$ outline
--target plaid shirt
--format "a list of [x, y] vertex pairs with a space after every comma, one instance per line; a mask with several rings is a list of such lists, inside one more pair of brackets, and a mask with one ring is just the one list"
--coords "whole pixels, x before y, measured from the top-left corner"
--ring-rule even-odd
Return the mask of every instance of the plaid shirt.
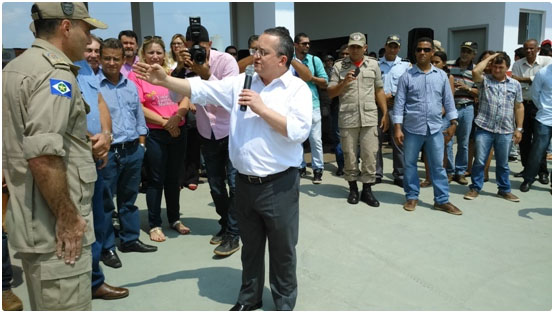
[[492, 133], [505, 134], [509, 134], [514, 132], [514, 109], [515, 103], [520, 103], [523, 101], [522, 94], [522, 89], [520, 83], [514, 79], [507, 77], [504, 81], [500, 82], [496, 80], [490, 75], [485, 75], [483, 81], [477, 84], [479, 91], [479, 107], [478, 114], [474, 121], [476, 125]]

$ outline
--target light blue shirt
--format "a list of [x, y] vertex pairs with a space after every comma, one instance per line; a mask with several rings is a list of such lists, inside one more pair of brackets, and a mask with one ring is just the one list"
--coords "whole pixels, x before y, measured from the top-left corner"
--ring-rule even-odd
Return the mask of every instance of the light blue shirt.
[[[301, 62], [309, 68], [312, 75], [316, 77], [323, 78], [328, 82], [329, 80], [323, 64], [319, 57], [310, 54], [306, 54], [305, 58]], [[315, 83], [311, 82], [306, 82], [312, 93], [312, 104], [314, 109], [319, 108], [320, 106], [318, 87]]]
[[87, 129], [92, 135], [101, 133], [101, 128], [100, 115], [98, 107], [98, 101], [99, 85], [98, 80], [92, 69], [85, 59], [73, 63], [80, 67], [77, 77], [77, 81], [83, 97], [86, 102], [90, 107], [90, 111], [87, 115]]
[[144, 115], [135, 84], [124, 76], [120, 74], [120, 79], [117, 85], [113, 85], [105, 76], [102, 71], [99, 71], [98, 76], [100, 91], [109, 109], [112, 121], [112, 131], [114, 138], [113, 144], [117, 144], [134, 140], [143, 135], [147, 135], [148, 131], [145, 121]]
[[427, 128], [429, 128], [431, 135], [441, 130], [442, 124], [442, 107], [444, 106], [446, 113], [445, 117], [449, 120], [456, 119], [458, 115], [455, 107], [454, 100], [447, 75], [444, 71], [432, 66], [430, 71], [425, 73], [419, 69], [417, 65], [415, 65], [400, 77], [392, 116], [394, 124], [403, 124], [403, 128], [410, 133], [418, 135], [427, 135]]
[[545, 125], [552, 126], [552, 63], [541, 69], [536, 75], [531, 86], [531, 91], [533, 102], [538, 109], [535, 119], [541, 123]]
[[387, 61], [384, 56], [379, 59], [379, 66], [381, 71], [382, 77], [384, 84], [384, 90], [385, 94], [391, 94], [394, 96], [396, 96], [398, 82], [401, 76], [411, 67], [411, 63], [402, 60], [400, 57], [396, 56], [395, 61]]

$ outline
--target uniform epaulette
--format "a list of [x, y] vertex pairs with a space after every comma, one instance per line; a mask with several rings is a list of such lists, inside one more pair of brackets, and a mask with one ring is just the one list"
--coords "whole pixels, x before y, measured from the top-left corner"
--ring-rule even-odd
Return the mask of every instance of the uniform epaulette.
[[57, 55], [53, 53], [46, 51], [42, 54], [45, 58], [52, 66], [56, 68], [70, 70], [70, 64], [69, 64], [64, 60]]
[[407, 58], [402, 58], [401, 60], [402, 62], [406, 62], [411, 63], [411, 60]]

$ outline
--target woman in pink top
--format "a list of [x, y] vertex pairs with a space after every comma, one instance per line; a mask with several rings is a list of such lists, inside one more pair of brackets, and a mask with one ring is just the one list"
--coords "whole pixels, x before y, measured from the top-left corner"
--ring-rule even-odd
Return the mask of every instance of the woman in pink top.
[[[136, 84], [149, 132], [146, 142], [145, 164], [148, 172], [148, 183], [146, 189], [146, 194], [150, 231], [150, 240], [161, 242], [165, 240], [165, 236], [161, 228], [161, 203], [162, 193], [165, 194], [168, 221], [171, 228], [182, 234], [186, 234], [191, 231], [179, 219], [180, 214], [179, 199], [180, 188], [179, 183], [179, 174], [184, 163], [186, 140], [186, 134], [184, 117], [186, 113], [187, 98], [179, 104], [173, 102], [170, 98], [168, 89], [150, 84], [143, 80], [138, 79], [133, 71], [127, 77]], [[167, 57], [165, 53], [165, 44], [159, 36], [147, 36], [139, 52], [140, 61], [150, 64], [159, 64], [169, 72]]]

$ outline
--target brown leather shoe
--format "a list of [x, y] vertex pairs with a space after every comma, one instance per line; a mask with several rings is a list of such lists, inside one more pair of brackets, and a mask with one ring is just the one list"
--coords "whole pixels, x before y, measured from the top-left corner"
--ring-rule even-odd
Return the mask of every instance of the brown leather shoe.
[[445, 203], [440, 205], [436, 203], [434, 203], [434, 208], [438, 210], [443, 211], [450, 214], [457, 215], [462, 215], [462, 211], [455, 206], [449, 202]]
[[407, 200], [403, 207], [406, 211], [414, 211], [418, 202], [418, 200], [416, 199], [409, 199], [411, 200]]
[[23, 310], [23, 306], [22, 302], [18, 296], [13, 293], [11, 289], [7, 289], [9, 290], [2, 291], [2, 310], [7, 311], [21, 311]]
[[111, 286], [104, 282], [101, 286], [96, 289], [97, 290], [92, 293], [92, 298], [95, 299], [111, 300], [124, 298], [128, 296], [129, 294], [129, 290], [125, 288]]
[[497, 196], [505, 199], [506, 200], [513, 202], [520, 202], [520, 199], [516, 196], [510, 192], [508, 192], [498, 191]]

